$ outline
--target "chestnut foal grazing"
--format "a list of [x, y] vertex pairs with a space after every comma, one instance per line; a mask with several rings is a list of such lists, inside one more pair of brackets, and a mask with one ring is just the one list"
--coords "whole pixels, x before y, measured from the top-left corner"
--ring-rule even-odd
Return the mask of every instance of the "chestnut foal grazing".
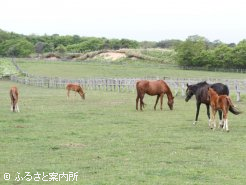
[[18, 101], [18, 93], [19, 95], [17, 87], [13, 86], [15, 87], [11, 87], [10, 92], [11, 106], [11, 111], [14, 112], [19, 112]]
[[85, 93], [83, 91], [82, 87], [80, 85], [76, 84], [69, 83], [69, 85], [68, 83], [66, 87], [67, 91], [67, 98], [68, 100], [71, 89], [73, 91], [75, 91], [75, 96], [77, 91], [78, 94], [79, 93], [82, 99], [85, 99]]
[[[237, 110], [235, 106], [233, 104], [229, 96], [225, 95], [218, 95], [213, 89], [209, 87], [208, 90], [208, 99], [209, 99], [212, 112], [212, 116], [213, 128], [214, 130], [216, 128], [216, 124], [215, 117], [217, 110], [222, 110], [223, 114], [223, 130], [224, 128], [227, 132], [229, 131], [228, 122], [228, 110], [230, 109], [233, 114], [237, 115], [241, 113], [241, 112]], [[210, 124], [210, 128], [212, 128], [211, 126]]]

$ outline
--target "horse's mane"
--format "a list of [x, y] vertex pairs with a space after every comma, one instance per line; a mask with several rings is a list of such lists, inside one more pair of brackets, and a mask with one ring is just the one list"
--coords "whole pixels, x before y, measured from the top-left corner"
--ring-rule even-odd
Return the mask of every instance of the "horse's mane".
[[200, 82], [196, 84], [195, 85], [195, 86], [200, 87], [204, 86], [205, 85], [210, 85], [205, 81], [201, 81], [203, 82]]
[[170, 92], [171, 96], [173, 96], [170, 88], [164, 80], [162, 80], [166, 86], [167, 90]]

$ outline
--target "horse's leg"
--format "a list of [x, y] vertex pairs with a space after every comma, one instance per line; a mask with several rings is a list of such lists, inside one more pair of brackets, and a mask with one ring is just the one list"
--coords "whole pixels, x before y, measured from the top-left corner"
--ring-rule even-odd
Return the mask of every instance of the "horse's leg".
[[15, 108], [17, 112], [21, 112], [19, 110], [18, 103], [16, 101], [16, 108]]
[[67, 99], [68, 101], [69, 97], [70, 90], [67, 90]]
[[208, 124], [210, 128], [211, 123], [210, 114], [210, 105], [208, 104], [206, 104], [207, 112], [208, 120]]
[[13, 105], [13, 112], [16, 112], [16, 100], [14, 100]]
[[163, 99], [164, 94], [161, 94], [160, 97], [160, 108], [162, 111]]
[[142, 108], [144, 107], [144, 102], [143, 101], [144, 95], [141, 94], [140, 97], [140, 109], [142, 112]]
[[216, 123], [215, 116], [217, 111], [216, 110], [212, 108], [212, 117], [213, 125], [213, 129], [211, 126], [210, 128], [214, 130], [216, 129]]
[[224, 121], [226, 125], [226, 131], [229, 132], [228, 119], [224, 119], [226, 120]]
[[74, 91], [74, 94], [73, 101], [75, 101], [77, 91]]
[[15, 103], [15, 108], [14, 106], [15, 112], [18, 112], [17, 107], [17, 103]]
[[194, 126], [197, 122], [200, 108], [201, 103], [199, 102], [198, 101], [196, 105], [197, 105], [196, 117], [194, 123], [193, 121]]
[[16, 103], [14, 99], [13, 104], [13, 112], [16, 112]]
[[223, 128], [224, 122], [224, 117], [222, 121], [222, 111], [220, 110], [218, 110], [220, 122], [219, 121], [220, 128]]
[[[138, 94], [136, 100], [136, 110], [138, 110], [138, 103], [140, 98]], [[141, 103], [140, 102], [140, 104], [141, 104]]]
[[223, 115], [224, 127], [223, 127], [228, 133], [229, 131], [228, 122], [227, 113], [224, 109], [223, 111]]
[[18, 98], [14, 99], [14, 103], [12, 104], [14, 104], [13, 109], [14, 107], [14, 112], [18, 112], [18, 99], [16, 99]]
[[13, 110], [13, 101], [11, 96], [11, 110], [13, 113], [14, 108]]
[[156, 106], [160, 97], [160, 95], [157, 95], [156, 104], [155, 102], [154, 110], [156, 110]]
[[143, 104], [143, 98], [144, 97], [140, 96], [140, 108], [141, 112], [142, 110], [144, 102]]

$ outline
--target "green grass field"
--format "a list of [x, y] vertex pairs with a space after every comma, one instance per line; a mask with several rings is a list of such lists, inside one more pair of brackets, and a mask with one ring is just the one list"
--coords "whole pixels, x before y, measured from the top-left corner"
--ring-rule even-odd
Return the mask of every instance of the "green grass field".
[[50, 76], [70, 78], [98, 77], [136, 77], [157, 76], [161, 77], [182, 78], [199, 78], [205, 79], [209, 78], [226, 79], [245, 79], [245, 74], [241, 73], [213, 72], [203, 71], [187, 70], [182, 70], [172, 66], [173, 65], [166, 65], [152, 64], [144, 62], [138, 61], [132, 61], [132, 63], [122, 64], [116, 63], [118, 62], [108, 64], [105, 62], [101, 63], [93, 62], [82, 63], [78, 62], [68, 62], [36, 61], [32, 61], [20, 60], [16, 63], [24, 70], [31, 74], [46, 76]]
[[[229, 113], [229, 134], [218, 129], [214, 131], [208, 129], [205, 106], [201, 107], [199, 122], [196, 126], [192, 125], [195, 115], [195, 98], [186, 103], [182, 97], [176, 97], [173, 111], [169, 111], [165, 98], [163, 111], [153, 109], [155, 97], [145, 96], [146, 109], [142, 112], [135, 111], [135, 93], [124, 93], [97, 91], [87, 91], [85, 101], [81, 100], [78, 95], [67, 101], [65, 89], [48, 89], [15, 84], [8, 81], [1, 81], [0, 90], [1, 103], [0, 110], [0, 167], [0, 184], [58, 184], [113, 185], [118, 184], [127, 185], [134, 184], [138, 185], [169, 184], [219, 184], [224, 185], [231, 184], [244, 185], [246, 181], [245, 175], [246, 153], [246, 134], [245, 113], [238, 116]], [[58, 182], [42, 182], [43, 173], [47, 175], [54, 172], [59, 174], [73, 172], [78, 172], [77, 182], [66, 182], [64, 178]], [[13, 85], [18, 85], [20, 93], [20, 113], [10, 113], [9, 87]], [[56, 67], [45, 68], [46, 64], [39, 64], [40, 70], [35, 73], [41, 73], [45, 69], [53, 72], [57, 71], [57, 76], [65, 71], [57, 70], [61, 64]], [[20, 177], [24, 177], [29, 171], [33, 178], [30, 182], [25, 181], [27, 177], [20, 181], [14, 181], [20, 172]], [[234, 102], [242, 111], [246, 108], [244, 95], [241, 102]], [[30, 73], [34, 73], [35, 65], [24, 66]], [[33, 179], [38, 172], [42, 176], [38, 183]], [[9, 173], [12, 178], [8, 181], [4, 180], [4, 173]], [[79, 64], [73, 64], [68, 70], [78, 68]], [[76, 72], [75, 78], [80, 73]], [[68, 72], [63, 76], [69, 76]]]

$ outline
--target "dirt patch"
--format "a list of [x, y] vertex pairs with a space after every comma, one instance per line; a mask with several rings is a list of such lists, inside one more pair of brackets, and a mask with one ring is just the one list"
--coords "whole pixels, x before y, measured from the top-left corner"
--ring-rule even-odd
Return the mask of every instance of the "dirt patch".
[[44, 58], [47, 60], [55, 61], [61, 58], [60, 57], [60, 56], [57, 55], [53, 53], [51, 53], [47, 54]]
[[59, 59], [60, 58], [54, 57], [48, 57], [50, 58], [46, 58], [46, 60], [55, 61]]
[[126, 58], [126, 54], [125, 53], [111, 52], [104, 52], [106, 53], [102, 53], [97, 56], [99, 56], [104, 58], [105, 59], [109, 59], [114, 61], [115, 60], [122, 58]]
[[61, 147], [70, 148], [83, 148], [87, 145], [76, 143], [70, 143], [68, 144], [64, 144], [60, 145]]
[[26, 128], [24, 126], [20, 125], [16, 125], [15, 128]]

